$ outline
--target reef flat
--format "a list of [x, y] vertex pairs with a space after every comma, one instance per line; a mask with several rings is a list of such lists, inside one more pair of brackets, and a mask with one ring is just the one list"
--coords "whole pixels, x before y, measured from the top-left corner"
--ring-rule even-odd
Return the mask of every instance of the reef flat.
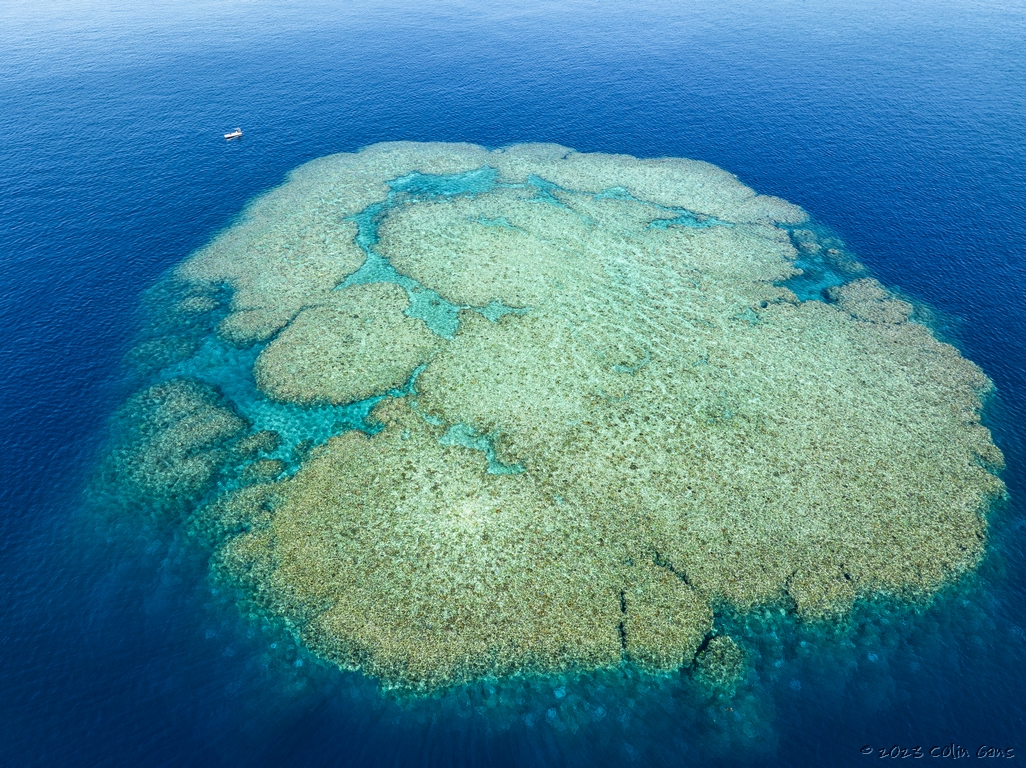
[[[912, 319], [913, 307], [867, 276], [839, 242], [823, 240], [798, 206], [756, 193], [721, 168], [690, 160], [579, 153], [561, 146], [524, 144], [491, 151], [474, 145], [391, 143], [308, 162], [172, 273], [161, 291], [160, 337], [142, 340], [135, 358], [160, 357], [158, 378], [124, 405], [103, 475], [111, 485], [211, 543], [215, 574], [241, 587], [252, 605], [280, 618], [317, 656], [404, 689], [433, 690], [482, 677], [633, 665], [652, 672], [693, 666], [697, 677], [728, 688], [744, 673], [745, 649], [713, 628], [714, 609], [784, 604], [805, 621], [843, 617], [858, 599], [881, 595], [921, 601], [976, 566], [984, 551], [989, 503], [1003, 494], [1000, 454], [979, 416], [991, 382], [977, 367]], [[833, 275], [809, 298], [791, 291], [811, 259]], [[311, 413], [324, 414], [319, 430], [302, 437]]]

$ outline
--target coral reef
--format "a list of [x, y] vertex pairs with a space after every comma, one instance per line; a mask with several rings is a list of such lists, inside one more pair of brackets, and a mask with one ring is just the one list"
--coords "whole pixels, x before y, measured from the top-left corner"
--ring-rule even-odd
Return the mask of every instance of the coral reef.
[[270, 430], [262, 430], [248, 435], [237, 442], [234, 447], [236, 455], [243, 458], [251, 457], [261, 453], [269, 453], [274, 451], [281, 445], [281, 438], [279, 434]]
[[256, 361], [254, 371], [259, 388], [275, 399], [304, 404], [323, 402], [345, 404], [366, 399], [385, 390], [400, 387], [408, 380], [417, 366], [427, 359], [441, 341], [422, 321], [403, 315], [409, 301], [401, 289], [391, 283], [373, 283], [352, 286], [338, 292], [322, 305], [305, 309], [265, 348]]
[[[392, 686], [428, 690], [484, 676], [612, 667], [626, 660], [646, 670], [677, 670], [693, 662], [704, 681], [729, 689], [745, 672], [745, 652], [726, 635], [712, 636], [713, 605], [726, 602], [739, 612], [784, 600], [807, 620], [843, 616], [857, 599], [882, 593], [921, 600], [975, 566], [984, 550], [989, 502], [1002, 494], [1001, 456], [979, 418], [988, 377], [911, 318], [912, 307], [867, 277], [829, 288], [829, 301], [801, 301], [787, 286], [803, 253], [862, 270], [836, 243], [820, 244], [801, 208], [755, 193], [723, 170], [690, 160], [584, 154], [554, 145], [519, 145], [493, 151], [473, 146], [399, 143], [323, 158], [294, 171], [285, 185], [254, 202], [239, 221], [178, 268], [173, 278], [190, 288], [176, 310], [191, 317], [213, 310], [216, 289], [231, 288], [230, 305], [210, 331], [235, 346], [260, 345], [252, 375], [264, 396], [298, 406], [376, 402], [365, 430], [343, 431], [319, 445], [310, 440], [293, 447], [291, 471], [281, 459], [255, 457], [279, 448], [273, 432], [242, 436], [244, 424], [197, 383], [167, 382], [135, 397], [144, 431], [114, 451], [128, 481], [148, 492], [190, 498], [219, 471], [228, 439], [244, 487], [232, 486], [192, 516], [194, 528], [212, 540], [220, 575], [243, 586], [257, 606], [282, 617], [310, 649], [343, 667], [361, 669]], [[441, 336], [413, 308], [425, 296], [448, 312], [456, 330]], [[191, 415], [164, 427], [170, 412]]]
[[717, 635], [710, 638], [705, 648], [696, 655], [696, 663], [700, 679], [715, 688], [730, 690], [735, 687], [746, 671], [746, 654], [743, 648], [732, 638], [726, 635]]
[[147, 508], [159, 517], [178, 519], [208, 490], [231, 456], [225, 443], [245, 431], [248, 425], [212, 386], [193, 379], [176, 378], [153, 385], [136, 394], [123, 405], [115, 416], [112, 446], [98, 474], [103, 486], [117, 490], [115, 498], [122, 505]]
[[276, 459], [260, 459], [250, 464], [246, 465], [243, 469], [241, 475], [243, 482], [250, 483], [266, 482], [277, 478], [285, 469], [285, 465], [283, 461]]

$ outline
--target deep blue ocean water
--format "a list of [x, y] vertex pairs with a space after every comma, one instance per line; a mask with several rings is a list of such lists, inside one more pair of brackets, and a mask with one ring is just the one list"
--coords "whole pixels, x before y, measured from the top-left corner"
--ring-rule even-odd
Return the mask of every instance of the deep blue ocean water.
[[[77, 0], [6, 0], [0, 7], [0, 412], [4, 448], [0, 524], [0, 761], [9, 765], [600, 765], [604, 764], [842, 766], [881, 762], [861, 747], [962, 745], [973, 759], [980, 744], [1013, 749], [1026, 760], [1026, 66], [1026, 7], [1020, 2], [781, 0], [677, 3], [525, 2], [515, 6], [439, 0], [402, 3], [241, 0], [123, 4]], [[864, 612], [860, 647], [836, 663], [802, 650], [800, 633], [791, 638], [795, 660], [783, 679], [764, 685], [756, 739], [718, 738], [730, 730], [687, 701], [653, 692], [632, 707], [633, 719], [598, 718], [574, 732], [521, 718], [504, 725], [455, 701], [412, 709], [382, 699], [371, 684], [322, 669], [299, 648], [268, 655], [267, 644], [204, 579], [188, 550], [159, 542], [107, 542], [93, 532], [81, 499], [112, 411], [128, 392], [120, 362], [138, 326], [141, 293], [295, 166], [321, 155], [393, 139], [470, 141], [494, 147], [517, 141], [553, 141], [583, 150], [694, 157], [723, 166], [755, 189], [799, 203], [841, 236], [877, 278], [934, 308], [937, 328], [991, 376], [998, 389], [985, 417], [1006, 457], [1010, 500], [993, 513], [988, 556], [976, 577], [920, 616]], [[220, 135], [240, 124], [244, 140], [226, 144]]]

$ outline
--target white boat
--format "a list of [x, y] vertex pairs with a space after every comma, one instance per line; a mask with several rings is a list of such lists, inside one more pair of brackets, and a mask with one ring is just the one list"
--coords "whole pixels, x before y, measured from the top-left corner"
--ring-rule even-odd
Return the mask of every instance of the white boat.
[[242, 137], [243, 133], [241, 129], [237, 127], [234, 131], [224, 134], [224, 139], [229, 140]]

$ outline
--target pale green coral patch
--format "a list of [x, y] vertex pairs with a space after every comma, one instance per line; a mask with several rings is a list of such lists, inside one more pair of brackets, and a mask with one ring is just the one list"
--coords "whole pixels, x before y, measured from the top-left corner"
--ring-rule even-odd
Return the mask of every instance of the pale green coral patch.
[[877, 281], [865, 278], [830, 289], [830, 297], [839, 304], [840, 308], [851, 313], [857, 319], [872, 322], [899, 324], [907, 320], [913, 311], [912, 305], [889, 294]]
[[537, 175], [561, 187], [596, 194], [611, 188], [622, 188], [633, 197], [666, 207], [678, 207], [730, 221], [800, 223], [808, 217], [799, 207], [777, 198], [759, 195], [739, 181], [736, 176], [708, 163], [682, 158], [641, 159], [626, 155], [590, 154], [551, 144], [521, 144], [498, 150], [488, 162], [510, 180], [526, 180], [529, 175]]
[[320, 305], [305, 309], [259, 354], [254, 369], [257, 386], [274, 399], [306, 404], [323, 402], [346, 405], [404, 385], [417, 367], [428, 360], [440, 341], [422, 321], [404, 315], [408, 302], [403, 290], [391, 283], [372, 283], [353, 286], [335, 292]]

